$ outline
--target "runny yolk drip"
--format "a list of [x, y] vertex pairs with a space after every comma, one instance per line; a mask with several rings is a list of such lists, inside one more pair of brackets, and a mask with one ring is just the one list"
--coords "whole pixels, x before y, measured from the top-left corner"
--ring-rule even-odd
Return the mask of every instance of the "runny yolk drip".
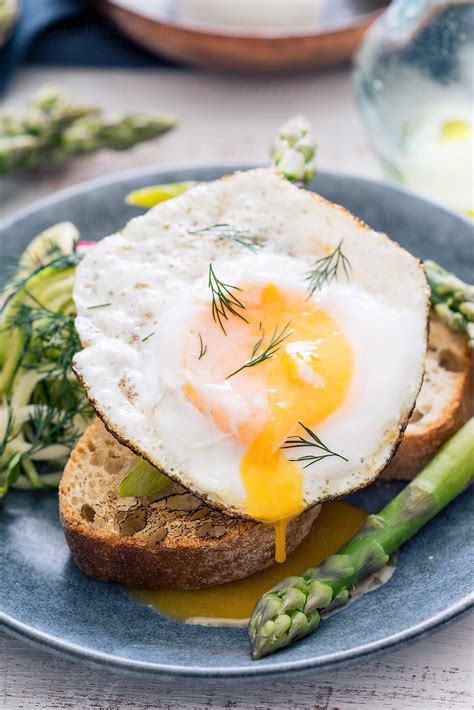
[[[281, 448], [289, 436], [303, 434], [299, 421], [314, 430], [343, 404], [348, 392], [352, 376], [353, 360], [351, 348], [335, 320], [318, 304], [305, 298], [305, 294], [282, 289], [270, 283], [266, 285], [242, 284], [239, 296], [247, 308], [241, 312], [247, 323], [232, 315], [225, 321], [226, 335], [212, 318], [210, 307], [202, 310], [193, 326], [193, 334], [199, 333], [207, 346], [206, 356], [201, 359], [187, 355], [184, 364], [190, 378], [184, 389], [187, 397], [225, 432], [230, 432], [248, 448], [241, 461], [240, 472], [246, 495], [244, 508], [245, 514], [275, 527], [276, 561], [284, 562], [287, 523], [306, 507], [303, 492], [304, 475], [299, 463], [289, 460], [308, 454], [308, 449], [285, 450]], [[269, 344], [273, 333], [281, 331], [287, 323], [289, 335], [272, 357], [252, 367], [245, 368], [227, 380], [227, 376], [251, 358], [252, 350], [264, 330], [264, 338], [257, 354]], [[247, 405], [244, 414], [236, 414], [242, 401]], [[216, 387], [221, 390], [221, 397], [215, 398]]]
[[228, 583], [191, 591], [163, 589], [159, 590], [134, 590], [129, 593], [137, 601], [149, 605], [162, 614], [183, 621], [193, 619], [223, 624], [227, 621], [245, 621], [251, 614], [259, 597], [286, 576], [298, 575], [305, 569], [319, 564], [330, 555], [334, 553], [356, 533], [366, 518], [365, 512], [342, 502], [329, 502], [322, 505], [321, 511], [310, 532], [296, 550], [291, 553], [283, 564], [276, 564], [249, 577]]

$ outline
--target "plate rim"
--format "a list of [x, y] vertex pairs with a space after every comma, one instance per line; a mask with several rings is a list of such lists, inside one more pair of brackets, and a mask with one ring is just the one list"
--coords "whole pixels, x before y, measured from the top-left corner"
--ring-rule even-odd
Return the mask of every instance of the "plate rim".
[[134, 660], [104, 652], [94, 651], [85, 646], [65, 641], [46, 632], [40, 631], [3, 613], [0, 618], [0, 630], [31, 643], [37, 647], [55, 652], [72, 660], [80, 660], [86, 663], [126, 673], [145, 676], [157, 675], [176, 678], [212, 679], [269, 677], [279, 674], [295, 673], [346, 665], [354, 661], [376, 656], [390, 650], [403, 647], [432, 633], [444, 625], [450, 623], [463, 616], [474, 606], [474, 591], [454, 604], [426, 620], [390, 636], [343, 651], [327, 654], [317, 659], [311, 657], [298, 660], [260, 665], [260, 661], [250, 661], [249, 665], [231, 666], [224, 669], [195, 666], [186, 668], [176, 665]]
[[[343, 651], [339, 651], [318, 657], [310, 656], [299, 660], [265, 663], [265, 659], [256, 662], [249, 659], [249, 664], [222, 668], [208, 668], [204, 666], [183, 667], [178, 665], [129, 659], [106, 652], [96, 651], [86, 646], [67, 641], [19, 620], [0, 611], [0, 629], [44, 649], [55, 652], [72, 660], [80, 660], [89, 664], [135, 675], [212, 679], [271, 676], [280, 673], [294, 673], [343, 665], [405, 645], [433, 632], [441, 626], [463, 616], [474, 604], [474, 591], [421, 622], [389, 636]], [[255, 161], [244, 161], [215, 160], [207, 162], [168, 163], [118, 172], [77, 183], [39, 199], [3, 218], [0, 222], [0, 233], [40, 210], [51, 206], [65, 199], [86, 193], [94, 189], [133, 179], [172, 172], [212, 169], [229, 173], [263, 166]], [[405, 189], [382, 180], [376, 180], [351, 174], [321, 170], [317, 174], [337, 179], [343, 178], [380, 187], [425, 203], [429, 206], [448, 213], [471, 227], [471, 221], [466, 217]]]
[[[141, 168], [127, 169], [92, 178], [85, 179], [44, 196], [16, 210], [0, 219], [0, 232], [10, 227], [16, 222], [40, 210], [66, 198], [81, 194], [98, 187], [102, 187], [132, 179], [161, 173], [197, 170], [217, 169], [225, 171], [224, 175], [239, 171], [243, 171], [260, 168], [267, 168], [272, 167], [250, 158], [244, 158], [240, 160], [218, 159], [206, 161], [168, 161]], [[333, 170], [323, 169], [318, 170], [308, 188], [321, 176], [336, 179], [340, 178], [354, 180], [360, 183], [380, 187], [409, 198], [422, 202], [427, 206], [447, 213], [472, 228], [473, 220], [467, 216], [429, 198], [391, 182], [382, 175], [379, 179]]]

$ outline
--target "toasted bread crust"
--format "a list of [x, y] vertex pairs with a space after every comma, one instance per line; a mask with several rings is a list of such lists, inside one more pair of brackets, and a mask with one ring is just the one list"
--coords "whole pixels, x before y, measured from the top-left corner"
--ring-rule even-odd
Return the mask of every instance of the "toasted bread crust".
[[413, 415], [408, 424], [404, 438], [395, 456], [381, 476], [389, 480], [412, 480], [430, 460], [436, 452], [474, 413], [474, 359], [463, 334], [453, 332], [448, 326], [432, 315], [425, 378]]
[[[255, 530], [242, 531], [237, 540], [221, 543], [213, 548], [182, 545], [152, 549], [109, 535], [97, 534], [63, 513], [61, 517], [66, 538], [77, 566], [87, 575], [101, 581], [116, 582], [132, 588], [145, 588], [196, 589], [233, 581], [250, 575], [274, 563], [274, 549], [273, 530], [268, 527], [262, 533], [260, 525], [254, 524]], [[308, 532], [317, 513], [314, 509], [303, 514], [305, 520], [294, 523], [289, 529], [287, 536], [287, 549], [289, 553], [296, 548]]]
[[[271, 565], [274, 561], [274, 533], [271, 527], [253, 522], [229, 517], [207, 508], [202, 501], [172, 483], [168, 494], [156, 499], [117, 499], [116, 488], [131, 459], [131, 453], [114, 440], [98, 419], [86, 431], [71, 455], [60, 485], [60, 514], [66, 538], [77, 565], [86, 574], [100, 580], [118, 582], [130, 587], [194, 589], [239, 579]], [[317, 506], [306, 511], [289, 524], [287, 535], [287, 552], [294, 550], [309, 531], [320, 510]], [[133, 534], [125, 534], [116, 520], [128, 516], [142, 519], [137, 529]], [[98, 485], [88, 491], [87, 484], [92, 477], [98, 479]], [[89, 515], [83, 515], [84, 505]]]

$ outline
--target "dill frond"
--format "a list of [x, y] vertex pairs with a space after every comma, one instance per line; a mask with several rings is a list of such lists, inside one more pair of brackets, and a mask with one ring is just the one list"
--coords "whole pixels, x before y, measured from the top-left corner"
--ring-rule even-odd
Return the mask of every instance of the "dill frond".
[[299, 424], [308, 435], [308, 439], [301, 436], [290, 436], [280, 448], [283, 449], [291, 449], [305, 447], [310, 447], [322, 452], [322, 453], [309, 454], [294, 458], [288, 460], [292, 461], [304, 463], [303, 469], [328, 457], [338, 457], [348, 462], [347, 458], [329, 449], [311, 429], [299, 421]]
[[229, 314], [236, 316], [248, 324], [247, 320], [237, 309], [245, 310], [245, 306], [237, 297], [233, 292], [238, 291], [243, 291], [239, 287], [227, 284], [219, 280], [214, 271], [211, 263], [209, 266], [209, 274], [208, 285], [211, 290], [212, 296], [212, 316], [215, 322], [217, 322], [225, 334], [226, 334], [222, 319], [228, 320]]
[[207, 345], [204, 344], [201, 333], [199, 333], [200, 351], [198, 357], [199, 360], [206, 354], [207, 350]]
[[278, 325], [276, 325], [272, 335], [268, 344], [261, 352], [259, 352], [265, 337], [265, 331], [261, 322], [260, 325], [260, 336], [252, 350], [251, 357], [238, 369], [227, 375], [225, 379], [228, 379], [244, 369], [257, 365], [274, 356], [276, 352], [280, 349], [283, 343], [293, 332], [288, 330], [291, 321], [288, 321], [282, 329], [278, 332]]
[[351, 265], [349, 260], [342, 251], [343, 242], [342, 238], [337, 247], [328, 256], [320, 258], [314, 263], [310, 271], [306, 273], [305, 280], [308, 281], [308, 299], [314, 294], [314, 292], [321, 289], [324, 284], [329, 284], [337, 277], [339, 269], [342, 268], [348, 280], [350, 276]]
[[218, 224], [211, 225], [195, 230], [189, 230], [188, 234], [197, 235], [207, 235], [214, 236], [223, 240], [233, 242], [246, 248], [255, 253], [257, 252], [256, 236], [251, 230], [226, 223], [216, 223]]

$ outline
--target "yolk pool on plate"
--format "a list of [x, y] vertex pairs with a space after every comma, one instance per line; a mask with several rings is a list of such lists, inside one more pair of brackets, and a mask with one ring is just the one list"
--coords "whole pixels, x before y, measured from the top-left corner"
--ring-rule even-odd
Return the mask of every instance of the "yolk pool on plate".
[[207, 620], [217, 619], [228, 620], [245, 620], [250, 616], [259, 597], [286, 576], [298, 575], [305, 569], [319, 564], [330, 555], [335, 553], [343, 545], [357, 532], [363, 523], [367, 514], [363, 511], [342, 502], [328, 502], [323, 504], [320, 514], [314, 523], [310, 532], [297, 549], [291, 553], [283, 564], [277, 564], [241, 580], [193, 591], [173, 590], [131, 590], [132, 597], [140, 602], [151, 606], [159, 612], [180, 620], [198, 619]]
[[[293, 449], [288, 457], [281, 448], [289, 436], [304, 434], [299, 421], [317, 432], [317, 426], [341, 406], [346, 398], [352, 377], [353, 359], [351, 348], [335, 320], [314, 301], [305, 299], [307, 294], [277, 287], [273, 284], [244, 284], [239, 285], [238, 297], [246, 307], [239, 311], [247, 322], [232, 314], [224, 321], [225, 333], [213, 319], [210, 304], [202, 308], [194, 322], [183, 364], [189, 378], [185, 388], [186, 396], [223, 431], [231, 433], [247, 447], [241, 462], [240, 471], [246, 494], [245, 513], [254, 518], [275, 526], [277, 562], [285, 560], [285, 536], [287, 523], [305, 508], [303, 493], [303, 475], [299, 465], [289, 459], [309, 454], [308, 449]], [[264, 337], [257, 355], [269, 344], [273, 333], [281, 331], [287, 325], [288, 336], [272, 357], [228, 377], [252, 357], [252, 351], [263, 332]], [[195, 352], [199, 335], [207, 350], [199, 360]]]

